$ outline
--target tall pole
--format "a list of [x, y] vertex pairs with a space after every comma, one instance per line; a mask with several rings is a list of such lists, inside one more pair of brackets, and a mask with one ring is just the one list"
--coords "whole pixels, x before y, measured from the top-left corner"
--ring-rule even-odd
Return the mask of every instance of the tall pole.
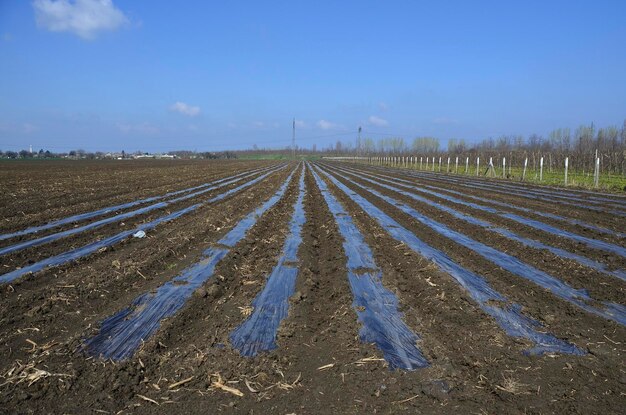
[[362, 129], [361, 126], [359, 126], [358, 131], [357, 148], [357, 156], [360, 156], [361, 146], [361, 133]]
[[293, 125], [292, 142], [292, 157], [294, 161], [296, 159], [295, 154], [295, 117], [293, 120]]

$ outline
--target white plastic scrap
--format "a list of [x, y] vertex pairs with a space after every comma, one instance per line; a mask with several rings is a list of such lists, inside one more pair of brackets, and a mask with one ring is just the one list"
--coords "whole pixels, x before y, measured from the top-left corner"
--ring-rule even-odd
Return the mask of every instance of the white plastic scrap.
[[142, 230], [140, 230], [132, 235], [133, 237], [138, 238], [142, 238], [146, 237], [146, 233]]

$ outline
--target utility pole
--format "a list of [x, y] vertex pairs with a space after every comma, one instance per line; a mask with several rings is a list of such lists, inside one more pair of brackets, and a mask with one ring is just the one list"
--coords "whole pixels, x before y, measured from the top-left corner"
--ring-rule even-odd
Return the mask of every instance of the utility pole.
[[360, 156], [361, 148], [361, 133], [362, 129], [360, 125], [358, 129], [357, 147], [357, 156]]
[[293, 125], [292, 142], [292, 157], [294, 161], [296, 159], [295, 154], [295, 118], [293, 118]]

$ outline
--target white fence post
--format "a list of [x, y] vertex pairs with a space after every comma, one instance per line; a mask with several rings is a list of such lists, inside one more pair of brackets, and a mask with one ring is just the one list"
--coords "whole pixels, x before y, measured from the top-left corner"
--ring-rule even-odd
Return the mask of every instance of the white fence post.
[[439, 170], [437, 171], [441, 172], [442, 158], [440, 155], [439, 160]]
[[421, 156], [420, 159], [420, 168], [418, 169], [422, 170], [423, 156]]
[[506, 176], [506, 159], [507, 158], [503, 157], [503, 176], [501, 177], [505, 178]]
[[600, 158], [598, 157], [596, 157], [595, 169], [594, 174], [594, 186], [596, 189], [599, 185], [599, 181], [600, 163]]
[[524, 165], [522, 177], [522, 181], [526, 180], [525, 179], [526, 172], [528, 163], [528, 159], [526, 156], [524, 163]]
[[455, 174], [458, 174], [458, 155], [455, 160]]
[[468, 174], [469, 172], [469, 158], [467, 155], [466, 160], [465, 174]]
[[446, 173], [449, 173], [450, 171], [450, 157], [448, 157], [447, 160], [447, 169]]
[[542, 156], [540, 159], [540, 172], [539, 181], [542, 181], [543, 179], [543, 169], [544, 159]]
[[480, 157], [477, 157], [476, 167], [477, 165], [476, 172], [476, 176], [479, 176], [480, 164]]
[[565, 166], [564, 181], [564, 185], [567, 186], [568, 182], [568, 157], [566, 157], [565, 160]]

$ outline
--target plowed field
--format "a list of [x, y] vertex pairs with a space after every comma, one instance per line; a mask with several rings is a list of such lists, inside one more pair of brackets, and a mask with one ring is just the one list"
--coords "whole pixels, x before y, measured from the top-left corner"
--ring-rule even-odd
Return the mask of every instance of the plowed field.
[[0, 166], [0, 413], [214, 413], [277, 414], [448, 413], [477, 414], [622, 413], [626, 404], [625, 344], [626, 340], [626, 196], [527, 185], [479, 178], [327, 161], [291, 163], [224, 161], [79, 162], [11, 163]]

